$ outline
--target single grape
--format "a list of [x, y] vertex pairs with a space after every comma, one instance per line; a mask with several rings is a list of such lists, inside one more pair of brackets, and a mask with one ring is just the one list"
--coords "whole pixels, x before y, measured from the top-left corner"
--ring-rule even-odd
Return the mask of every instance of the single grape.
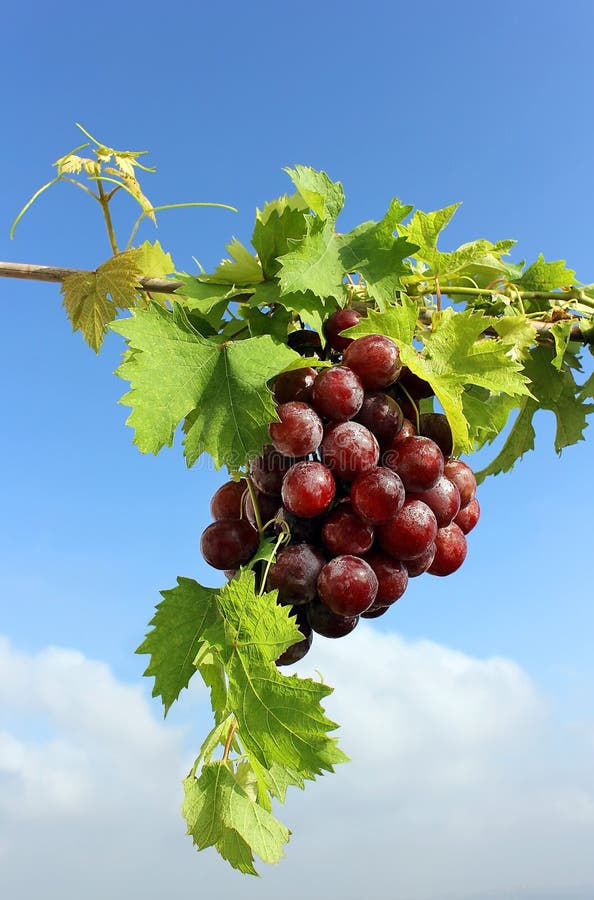
[[276, 659], [276, 666], [285, 666], [293, 664], [303, 658], [307, 653], [311, 646], [313, 638], [312, 629], [310, 625], [304, 608], [300, 607], [293, 610], [295, 617], [297, 626], [303, 635], [303, 639], [290, 646]]
[[375, 604], [367, 610], [361, 614], [361, 618], [372, 619], [380, 617], [386, 613], [390, 607], [388, 606], [376, 606]]
[[334, 558], [323, 567], [318, 578], [318, 593], [320, 598], [335, 614], [350, 617], [358, 615], [370, 607], [376, 596], [378, 588], [378, 580], [372, 568], [363, 559], [353, 555], [342, 555]]
[[237, 481], [230, 481], [219, 487], [211, 499], [210, 508], [211, 515], [214, 520], [229, 519], [241, 519], [243, 498], [247, 490], [247, 481], [243, 478]]
[[440, 413], [422, 413], [419, 418], [420, 434], [429, 438], [435, 442], [439, 447], [445, 458], [451, 455], [453, 447], [453, 438], [451, 428], [446, 416]]
[[326, 605], [317, 598], [306, 607], [308, 620], [314, 632], [328, 638], [339, 638], [347, 635], [355, 628], [359, 620], [359, 616], [344, 616], [333, 613]]
[[476, 479], [470, 467], [459, 459], [450, 458], [445, 461], [444, 472], [445, 476], [451, 480], [459, 490], [461, 499], [461, 509], [463, 509], [474, 499], [476, 491]]
[[436, 443], [428, 438], [420, 436], [415, 436], [400, 440], [393, 441], [389, 447], [384, 459], [387, 466], [399, 475], [407, 491], [423, 491], [432, 488], [444, 472], [444, 457]]
[[480, 516], [480, 507], [477, 498], [475, 497], [461, 510], [459, 512], [454, 519], [455, 524], [459, 526], [463, 533], [467, 534], [475, 527], [479, 520]]
[[410, 578], [419, 576], [427, 571], [432, 563], [435, 556], [436, 550], [435, 542], [432, 542], [422, 554], [412, 559], [404, 561], [409, 577]]
[[328, 343], [332, 349], [338, 352], [342, 352], [353, 342], [353, 338], [340, 335], [340, 332], [349, 328], [357, 325], [362, 317], [360, 313], [351, 308], [344, 308], [336, 311], [329, 316], [325, 321], [323, 327], [324, 334]]
[[305, 357], [316, 355], [322, 356], [322, 344], [319, 334], [315, 331], [308, 329], [299, 329], [289, 333], [287, 337], [287, 343], [289, 347]]
[[403, 366], [398, 381], [399, 385], [403, 390], [403, 394], [405, 389], [414, 400], [418, 400], [428, 398], [434, 395], [434, 391], [429, 382], [414, 374], [407, 366]]
[[362, 424], [373, 433], [381, 445], [390, 441], [400, 432], [403, 424], [403, 415], [402, 410], [398, 403], [387, 394], [379, 391], [370, 391], [365, 393], [361, 408], [354, 418], [358, 422]]
[[386, 522], [395, 516], [403, 506], [405, 498], [405, 489], [400, 477], [388, 468], [378, 467], [356, 477], [352, 483], [351, 492], [351, 503], [356, 514], [366, 521], [374, 525]]
[[278, 406], [288, 402], [295, 401], [310, 403], [313, 385], [317, 374], [316, 370], [310, 367], [305, 367], [283, 373], [276, 378], [273, 385], [273, 392], [275, 401]]
[[305, 403], [293, 401], [282, 405], [276, 410], [281, 422], [274, 422], [269, 425], [269, 431], [273, 446], [281, 453], [289, 457], [297, 457], [304, 456], [317, 450], [323, 437], [323, 423], [312, 407]]
[[360, 410], [364, 397], [364, 390], [360, 380], [356, 373], [344, 366], [335, 366], [322, 370], [314, 382], [312, 394], [312, 404], [320, 415], [335, 421], [345, 421], [351, 419]]
[[255, 458], [250, 461], [250, 475], [257, 489], [263, 493], [279, 496], [281, 492], [283, 478], [286, 473], [298, 460], [290, 458], [280, 453], [271, 445], [266, 445], [261, 456]]
[[325, 557], [311, 545], [305, 544], [297, 544], [281, 550], [269, 570], [266, 585], [267, 590], [278, 590], [278, 601], [284, 605], [299, 605], [311, 602], [317, 594], [317, 579], [326, 561]]
[[435, 539], [437, 532], [437, 521], [433, 512], [423, 501], [407, 499], [398, 515], [385, 524], [376, 527], [376, 534], [379, 544], [385, 552], [397, 559], [405, 561], [421, 555]]
[[275, 518], [274, 529], [277, 535], [289, 528], [291, 544], [302, 543], [319, 544], [321, 540], [321, 530], [323, 522], [323, 517], [307, 518], [301, 518], [293, 514], [282, 505], [278, 511]]
[[451, 523], [460, 510], [460, 494], [454, 483], [442, 474], [433, 487], [427, 490], [418, 492], [408, 492], [407, 497], [411, 499], [419, 499], [426, 503], [433, 511], [437, 520], [438, 527], [445, 527]]
[[330, 555], [337, 556], [348, 554], [359, 555], [364, 553], [371, 548], [374, 538], [374, 530], [371, 524], [365, 522], [354, 512], [350, 503], [340, 503], [329, 512], [322, 527], [322, 540]]
[[380, 389], [393, 383], [398, 377], [401, 369], [400, 354], [397, 346], [391, 339], [383, 335], [372, 334], [358, 338], [348, 346], [343, 355], [343, 364], [353, 369], [359, 376], [363, 385], [367, 389]]
[[200, 545], [202, 554], [207, 563], [217, 569], [225, 570], [236, 569], [248, 562], [256, 552], [259, 544], [259, 537], [258, 533], [247, 520], [226, 519], [213, 522], [202, 533]]
[[363, 557], [373, 570], [378, 580], [378, 589], [376, 598], [371, 608], [391, 605], [403, 595], [408, 585], [408, 573], [404, 563], [391, 557], [377, 549], [373, 549]]
[[452, 523], [448, 526], [438, 530], [435, 540], [436, 552], [434, 559], [428, 570], [430, 574], [441, 576], [450, 575], [460, 567], [464, 561], [467, 553], [467, 542], [464, 534], [457, 524]]
[[[262, 525], [264, 525], [275, 517], [282, 504], [280, 495], [275, 496], [256, 491], [256, 497]], [[248, 491], [245, 496], [244, 501], [244, 508], [245, 516], [252, 526], [257, 527], [257, 522], [255, 514], [253, 502], [251, 496]]]
[[282, 486], [282, 498], [284, 506], [292, 513], [298, 517], [311, 518], [319, 515], [327, 510], [335, 496], [336, 484], [332, 474], [324, 464], [313, 461], [304, 461], [295, 464], [285, 475]]
[[359, 423], [350, 421], [336, 424], [326, 429], [321, 446], [322, 459], [338, 478], [348, 481], [353, 480], [357, 475], [371, 470], [377, 465], [379, 458], [379, 446], [376, 439], [369, 430]]

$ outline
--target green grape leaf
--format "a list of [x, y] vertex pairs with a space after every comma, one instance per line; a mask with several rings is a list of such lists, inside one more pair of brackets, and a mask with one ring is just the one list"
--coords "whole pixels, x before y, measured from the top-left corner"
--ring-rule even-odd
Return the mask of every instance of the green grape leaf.
[[204, 338], [191, 327], [183, 310], [176, 305], [172, 313], [153, 305], [149, 311], [136, 310], [132, 317], [119, 321], [111, 327], [127, 339], [129, 350], [116, 374], [130, 381], [131, 389], [120, 401], [133, 408], [127, 423], [135, 429], [134, 441], [142, 452], [157, 453], [165, 445], [171, 446], [177, 425], [192, 412], [192, 420], [185, 439], [185, 455], [189, 466], [204, 452], [209, 453], [217, 466], [241, 467], [249, 457], [258, 455], [268, 438], [268, 424], [277, 419], [273, 399], [266, 382], [301, 358], [298, 354], [266, 335], [235, 342], [222, 342], [218, 336]]
[[439, 315], [434, 316], [432, 331], [423, 333], [424, 349], [422, 354], [418, 353], [412, 344], [413, 315], [416, 319], [416, 305], [407, 300], [403, 305], [389, 308], [385, 313], [372, 311], [356, 326], [345, 333], [351, 336], [378, 333], [391, 337], [399, 347], [402, 361], [411, 371], [431, 384], [452, 428], [455, 453], [469, 452], [474, 448], [470, 435], [474, 425], [466, 419], [463, 396], [467, 385], [476, 385], [497, 394], [503, 393], [513, 397], [528, 394], [527, 377], [521, 374], [519, 363], [510, 358], [507, 347], [502, 341], [483, 336], [486, 329], [494, 327], [498, 320], [484, 316], [471, 310], [459, 313], [448, 307]]
[[[152, 697], [161, 697], [166, 715], [171, 706], [189, 682], [197, 667], [195, 660], [201, 647], [204, 632], [218, 621], [214, 599], [219, 589], [203, 587], [192, 579], [178, 578], [178, 587], [162, 592], [163, 600], [157, 605], [155, 615], [149, 624], [153, 627], [135, 653], [151, 655], [150, 662], [143, 675], [155, 677]], [[216, 673], [210, 668], [207, 681], [211, 688], [216, 686]], [[205, 666], [214, 666], [214, 659], [205, 659], [203, 654], [201, 661]], [[219, 692], [216, 696], [216, 709], [222, 708], [221, 697]]]
[[288, 168], [284, 170], [290, 177], [300, 195], [318, 218], [334, 223], [344, 205], [345, 196], [341, 182], [332, 182], [326, 173], [306, 166], [296, 165], [294, 169]]
[[571, 339], [571, 332], [574, 322], [571, 320], [563, 320], [554, 323], [549, 330], [553, 336], [555, 347], [555, 355], [552, 361], [552, 365], [559, 371], [561, 368], [566, 351]]
[[340, 255], [339, 242], [334, 234], [332, 225], [316, 225], [305, 238], [297, 244], [294, 249], [280, 257], [279, 279], [282, 293], [287, 294], [310, 292], [320, 298], [332, 297], [340, 300], [346, 294], [343, 282], [345, 271]]
[[278, 273], [280, 266], [278, 258], [289, 251], [296, 241], [302, 240], [308, 232], [308, 219], [301, 209], [286, 208], [280, 213], [274, 209], [270, 210], [264, 222], [257, 214], [256, 221], [252, 237], [252, 243], [256, 250], [266, 279], [271, 279]]
[[539, 254], [537, 260], [529, 266], [519, 279], [515, 283], [520, 289], [531, 291], [542, 291], [547, 292], [572, 285], [575, 281], [575, 272], [567, 268], [565, 261], [561, 260], [546, 263], [543, 255]]
[[484, 238], [463, 244], [452, 252], [442, 252], [435, 249], [426, 258], [430, 264], [431, 272], [441, 277], [444, 283], [458, 282], [461, 275], [467, 274], [478, 277], [482, 276], [490, 282], [497, 276], [509, 276], [512, 272], [508, 263], [502, 261], [501, 256], [509, 253], [516, 242], [512, 240], [503, 240], [494, 244]]
[[494, 327], [502, 342], [508, 348], [507, 352], [512, 360], [518, 361], [524, 358], [529, 347], [534, 343], [536, 332], [535, 328], [531, 321], [520, 315], [507, 315], [497, 319], [495, 322]]
[[594, 411], [594, 404], [586, 403], [587, 395], [582, 387], [576, 384], [569, 361], [564, 359], [557, 375], [552, 375], [551, 368], [557, 352], [550, 347], [540, 346], [534, 349], [526, 361], [525, 371], [530, 380], [530, 389], [534, 399], [526, 398], [522, 404], [517, 418], [501, 450], [492, 463], [476, 474], [480, 481], [489, 475], [507, 471], [528, 451], [534, 449], [535, 432], [532, 422], [535, 413], [542, 408], [553, 412], [556, 418], [555, 449], [559, 454], [564, 447], [584, 439], [583, 433], [587, 425], [586, 417]]
[[245, 873], [258, 875], [253, 865], [255, 852], [266, 863], [276, 863], [283, 855], [283, 849], [290, 836], [289, 830], [268, 811], [260, 806], [251, 798], [242, 785], [242, 777], [236, 778], [229, 763], [222, 761], [204, 764], [198, 778], [191, 775], [184, 782], [185, 799], [183, 805], [183, 814], [188, 826], [188, 831], [198, 849], [214, 846], [225, 859], [234, 867]]
[[264, 205], [262, 210], [256, 209], [256, 217], [264, 226], [273, 212], [276, 212], [278, 216], [282, 216], [285, 211], [290, 210], [299, 210], [306, 213], [310, 208], [303, 198], [297, 193], [290, 195], [285, 194], [271, 201], [267, 201]]
[[348, 233], [337, 238], [341, 260], [345, 271], [353, 273], [358, 272], [365, 280], [368, 293], [382, 308], [394, 299], [396, 292], [402, 289], [401, 275], [410, 275], [410, 266], [403, 261], [416, 249], [416, 245], [409, 243], [407, 239], [394, 236], [395, 228], [410, 211], [413, 207], [403, 205], [394, 197], [384, 218], [378, 222], [371, 221], [364, 223]]
[[281, 304], [287, 311], [295, 313], [299, 316], [304, 325], [309, 326], [323, 336], [322, 327], [325, 318], [336, 309], [336, 303], [331, 299], [318, 296], [310, 291], [291, 293], [282, 293], [278, 281], [268, 281], [257, 285], [250, 299], [250, 305], [260, 307], [272, 307]]
[[501, 432], [504, 428], [511, 412], [522, 403], [522, 399], [504, 394], [494, 394], [485, 389], [473, 385], [467, 388], [462, 397], [464, 414], [468, 423], [470, 443], [478, 450], [487, 443], [491, 443]]
[[230, 257], [222, 260], [213, 274], [206, 274], [201, 276], [201, 281], [217, 284], [236, 285], [252, 285], [263, 280], [262, 266], [257, 258], [235, 237], [226, 247]]
[[128, 250], [109, 259], [94, 272], [77, 272], [67, 276], [62, 282], [61, 291], [64, 295], [63, 304], [74, 331], [80, 330], [87, 344], [98, 353], [108, 329], [108, 325], [115, 319], [118, 310], [133, 307], [137, 302], [139, 291], [138, 280], [141, 274], [137, 261], [137, 250]]
[[139, 269], [143, 276], [159, 278], [167, 276], [175, 272], [175, 267], [171, 255], [163, 250], [159, 241], [151, 243], [147, 240], [140, 247], [136, 248], [136, 262]]
[[288, 329], [291, 318], [291, 314], [287, 309], [281, 308], [276, 309], [274, 312], [264, 313], [256, 307], [250, 307], [246, 306], [240, 313], [242, 318], [248, 323], [249, 331], [250, 336], [254, 337], [268, 334], [275, 340], [282, 343], [286, 342]]
[[437, 252], [436, 248], [439, 235], [450, 221], [461, 203], [457, 203], [442, 209], [428, 213], [416, 210], [410, 222], [406, 225], [398, 224], [398, 231], [400, 235], [408, 238], [411, 243], [417, 245], [418, 249], [414, 254], [415, 258], [424, 262], [431, 268], [434, 264]]
[[280, 674], [274, 663], [280, 654], [302, 636], [286, 607], [276, 605], [276, 592], [255, 596], [253, 572], [244, 570], [223, 588], [217, 600], [224, 621], [225, 637], [221, 638], [220, 634], [206, 635], [217, 648], [224, 663], [228, 679], [228, 704], [237, 717], [239, 734], [246, 752], [266, 769], [271, 770], [275, 763], [281, 766], [286, 776], [288, 771], [296, 770], [300, 778], [312, 780], [324, 771], [333, 771], [333, 765], [348, 759], [327, 732], [338, 727], [325, 716], [320, 701], [331, 692], [331, 687], [310, 680]]

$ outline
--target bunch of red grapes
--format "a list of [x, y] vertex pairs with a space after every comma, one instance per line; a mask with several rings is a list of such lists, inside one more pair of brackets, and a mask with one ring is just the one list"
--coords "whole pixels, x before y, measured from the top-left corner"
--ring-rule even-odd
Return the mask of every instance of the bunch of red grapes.
[[[211, 500], [211, 512], [215, 521], [203, 531], [200, 550], [208, 563], [231, 577], [254, 557], [260, 541], [252, 495], [256, 501], [265, 536], [286, 532], [290, 536], [270, 566], [258, 563], [267, 590], [278, 590], [278, 603], [290, 606], [304, 638], [279, 656], [277, 665], [288, 665], [303, 657], [311, 645], [313, 632], [333, 639], [351, 633], [361, 618], [381, 617], [404, 593], [409, 579], [426, 572], [443, 577], [459, 569], [467, 554], [466, 534], [476, 525], [480, 514], [474, 474], [465, 463], [452, 457], [452, 436], [446, 417], [437, 413], [418, 414], [418, 401], [433, 394], [430, 385], [402, 366], [397, 345], [385, 335], [369, 335], [353, 340], [340, 333], [359, 322], [362, 314], [350, 308], [337, 311], [327, 319], [323, 328], [334, 364], [318, 372], [309, 366], [281, 374], [272, 385], [279, 419], [269, 426], [271, 443], [250, 464], [251, 494], [246, 479], [231, 481], [219, 488]], [[321, 348], [318, 334], [306, 330], [294, 333], [292, 343], [308, 355]]]

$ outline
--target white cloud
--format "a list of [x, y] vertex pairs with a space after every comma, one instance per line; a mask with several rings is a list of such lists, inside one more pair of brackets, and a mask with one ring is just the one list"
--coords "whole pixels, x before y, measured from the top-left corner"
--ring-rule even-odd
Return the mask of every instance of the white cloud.
[[300, 668], [306, 673], [318, 668], [337, 691], [326, 702], [328, 713], [342, 724], [341, 743], [354, 761], [302, 792], [295, 792], [279, 815], [295, 831], [285, 860], [273, 870], [262, 865], [263, 879], [250, 880], [228, 870], [213, 853], [195, 854], [186, 836], [179, 812], [180, 780], [189, 762], [184, 732], [158, 721], [159, 709], [147, 701], [139, 686], [121, 684], [104, 663], [88, 660], [79, 652], [49, 648], [36, 655], [16, 651], [5, 639], [0, 646], [0, 893], [11, 900], [29, 900], [42, 892], [45, 900], [127, 900], [208, 896], [210, 900], [235, 896], [260, 900], [331, 896], [347, 900], [390, 897], [406, 900], [491, 897], [583, 900], [594, 897], [594, 886], [577, 894], [562, 886], [594, 885], [594, 765], [591, 755], [591, 730], [560, 725], [531, 681], [518, 665], [507, 659], [480, 660], [429, 642], [412, 642], [362, 626], [344, 641], [318, 641]]

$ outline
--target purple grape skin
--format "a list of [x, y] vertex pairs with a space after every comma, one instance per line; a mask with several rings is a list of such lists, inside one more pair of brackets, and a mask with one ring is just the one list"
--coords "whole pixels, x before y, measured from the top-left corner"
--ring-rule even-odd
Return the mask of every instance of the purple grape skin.
[[385, 464], [399, 475], [407, 491], [422, 491], [430, 489], [444, 473], [444, 458], [438, 446], [431, 439], [420, 436], [415, 436], [398, 440], [392, 442], [384, 458]]
[[414, 374], [407, 366], [403, 366], [398, 379], [398, 384], [407, 391], [414, 400], [418, 400], [431, 397], [435, 394], [429, 382]]
[[397, 346], [391, 339], [383, 335], [373, 334], [358, 338], [348, 346], [343, 355], [343, 364], [351, 368], [358, 374], [365, 389], [380, 389], [390, 385], [398, 378], [401, 369], [400, 354]]
[[283, 523], [288, 527], [290, 534], [290, 538], [291, 544], [302, 543], [308, 543], [314, 545], [320, 543], [320, 538], [323, 521], [322, 517], [308, 518], [301, 518], [293, 514], [282, 505], [278, 511], [275, 519], [274, 528], [276, 535], [280, 534], [284, 530]]
[[461, 509], [463, 509], [474, 499], [476, 492], [476, 480], [471, 468], [461, 460], [454, 458], [449, 458], [445, 460], [444, 472], [445, 476], [454, 483], [460, 492], [461, 502]]
[[382, 606], [375, 606], [375, 604], [367, 610], [361, 614], [361, 618], [368, 619], [374, 619], [380, 617], [386, 613], [391, 607], [386, 605]]
[[457, 570], [465, 560], [467, 552], [467, 543], [463, 532], [454, 522], [448, 526], [438, 530], [435, 540], [436, 552], [434, 559], [427, 571], [431, 574], [441, 576], [448, 576]]
[[480, 516], [480, 506], [476, 496], [463, 509], [462, 508], [454, 519], [454, 521], [460, 528], [464, 534], [467, 534], [475, 527], [479, 520]]
[[378, 586], [378, 580], [371, 566], [358, 556], [345, 554], [330, 560], [322, 569], [318, 578], [318, 593], [320, 598], [335, 614], [350, 617], [359, 615], [371, 606], [377, 594]]
[[403, 413], [399, 404], [387, 394], [380, 391], [369, 391], [365, 393], [361, 408], [355, 417], [355, 421], [361, 423], [373, 433], [381, 445], [391, 441], [401, 431], [403, 423]]
[[278, 590], [278, 601], [283, 605], [299, 605], [311, 602], [317, 594], [317, 579], [326, 561], [325, 557], [313, 546], [306, 544], [297, 544], [281, 550], [269, 570], [266, 585], [267, 590]]
[[432, 509], [436, 517], [439, 528], [446, 527], [454, 520], [460, 509], [460, 494], [455, 484], [443, 475], [442, 475], [432, 488], [424, 491], [407, 493], [407, 498], [421, 500]]
[[[275, 517], [282, 504], [280, 495], [275, 496], [256, 491], [256, 497], [262, 525], [264, 525]], [[244, 498], [244, 512], [247, 519], [253, 527], [257, 528], [257, 524], [253, 502], [251, 496], [248, 491]]]
[[275, 401], [278, 406], [288, 402], [295, 401], [310, 403], [314, 381], [317, 375], [316, 370], [310, 367], [302, 367], [304, 368], [289, 371], [281, 374], [275, 380], [273, 386], [273, 392]]
[[422, 413], [419, 417], [419, 431], [420, 435], [428, 437], [434, 441], [439, 447], [444, 457], [450, 457], [453, 447], [453, 438], [451, 428], [446, 416], [441, 413]]
[[284, 506], [296, 516], [304, 518], [314, 518], [327, 510], [335, 496], [336, 486], [332, 473], [324, 464], [313, 461], [304, 461], [295, 464], [286, 474], [283, 481], [281, 494]]
[[307, 653], [312, 645], [313, 637], [312, 629], [307, 617], [304, 607], [294, 609], [297, 626], [303, 635], [303, 639], [290, 646], [276, 659], [276, 666], [284, 666], [291, 665], [303, 658]]
[[328, 607], [317, 598], [306, 608], [307, 612], [308, 620], [314, 632], [322, 636], [329, 638], [338, 638], [343, 637], [352, 632], [359, 622], [359, 616], [345, 616], [337, 615], [331, 611]]
[[383, 524], [395, 516], [403, 506], [405, 499], [405, 489], [399, 476], [386, 467], [376, 467], [370, 471], [357, 476], [352, 483], [350, 496], [354, 511], [364, 520], [374, 525]]
[[211, 515], [214, 520], [229, 519], [240, 519], [242, 514], [242, 505], [244, 496], [247, 490], [247, 481], [243, 478], [238, 481], [231, 481], [227, 482], [218, 488], [211, 499], [210, 510]]
[[207, 563], [216, 569], [227, 570], [236, 569], [248, 562], [255, 553], [259, 545], [259, 537], [258, 533], [247, 520], [226, 519], [213, 522], [202, 533], [200, 545], [202, 554]]
[[330, 555], [335, 556], [347, 554], [361, 555], [371, 548], [374, 538], [374, 529], [370, 524], [363, 521], [355, 514], [350, 503], [340, 503], [329, 512], [323, 524], [321, 534], [323, 543]]
[[376, 534], [379, 544], [387, 554], [397, 559], [404, 561], [420, 556], [435, 539], [437, 532], [437, 522], [434, 513], [426, 504], [419, 500], [411, 500], [407, 499], [398, 515], [385, 524], [376, 527]]
[[424, 552], [417, 557], [410, 560], [405, 560], [404, 564], [408, 572], [409, 578], [417, 577], [426, 572], [432, 563], [435, 556], [436, 550], [435, 542], [432, 542]]
[[380, 550], [373, 549], [363, 557], [373, 570], [378, 580], [378, 589], [376, 597], [371, 609], [382, 606], [389, 606], [396, 602], [404, 593], [408, 584], [408, 572], [404, 563], [389, 556]]
[[334, 421], [342, 422], [353, 418], [361, 408], [364, 397], [364, 390], [360, 380], [356, 373], [350, 369], [343, 366], [332, 366], [321, 371], [314, 382], [312, 393], [312, 404], [320, 415]]
[[337, 477], [347, 481], [352, 480], [358, 475], [371, 470], [376, 467], [379, 459], [379, 446], [376, 439], [370, 431], [361, 424], [351, 421], [342, 423], [337, 423], [327, 428], [321, 446], [322, 459]]
[[336, 311], [329, 316], [325, 321], [323, 325], [324, 334], [328, 343], [332, 349], [338, 352], [343, 352], [355, 339], [344, 336], [340, 336], [340, 332], [358, 324], [362, 318], [362, 314], [351, 308], [344, 308]]
[[257, 489], [263, 493], [280, 496], [283, 478], [286, 473], [298, 460], [284, 456], [271, 445], [266, 445], [263, 449], [262, 455], [250, 460], [250, 475]]
[[322, 353], [322, 344], [319, 334], [315, 331], [308, 329], [300, 329], [289, 333], [287, 337], [287, 343], [289, 347], [302, 355], [306, 357]]
[[317, 450], [323, 437], [323, 423], [313, 408], [307, 404], [299, 401], [292, 401], [279, 406], [277, 411], [280, 421], [269, 424], [269, 432], [274, 448], [281, 453], [289, 457], [302, 457]]

